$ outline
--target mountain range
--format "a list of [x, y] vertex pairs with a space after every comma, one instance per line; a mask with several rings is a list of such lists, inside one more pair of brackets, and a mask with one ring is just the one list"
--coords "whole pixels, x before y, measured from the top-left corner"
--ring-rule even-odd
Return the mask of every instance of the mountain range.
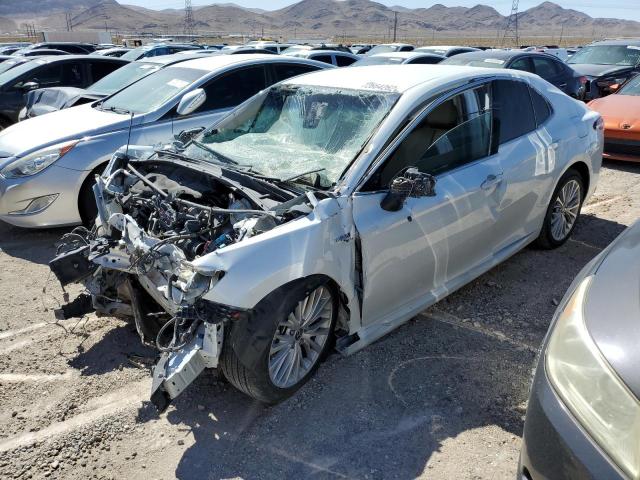
[[[271, 11], [245, 8], [232, 3], [216, 4], [194, 8], [195, 30], [200, 33], [257, 34], [264, 32], [269, 35], [326, 37], [338, 35], [355, 36], [389, 35], [396, 13], [398, 18], [398, 36], [403, 37], [434, 35], [438, 32], [472, 35], [494, 35], [505, 28], [508, 19], [490, 6], [478, 5], [471, 7], [449, 7], [439, 4], [424, 8], [389, 7], [370, 0], [303, 0], [284, 8]], [[73, 28], [78, 30], [107, 29], [123, 32], [177, 33], [183, 30], [184, 11], [177, 9], [153, 10], [146, 8], [121, 4], [114, 0], [2, 0], [0, 4], [0, 18], [4, 17], [5, 21], [0, 21], [0, 31], [9, 31], [13, 24], [32, 23], [39, 30], [66, 29], [65, 13], [71, 13]], [[520, 13], [518, 17], [520, 29], [523, 35], [557, 36], [561, 29], [568, 35], [637, 35], [640, 31], [640, 22], [619, 19], [593, 18], [583, 12], [565, 8], [548, 1]]]

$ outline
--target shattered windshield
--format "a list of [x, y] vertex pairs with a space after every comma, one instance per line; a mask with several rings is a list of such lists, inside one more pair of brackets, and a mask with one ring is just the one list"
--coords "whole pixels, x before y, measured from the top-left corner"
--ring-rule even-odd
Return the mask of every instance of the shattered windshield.
[[633, 66], [637, 65], [640, 61], [640, 46], [610, 45], [594, 45], [582, 48], [571, 57], [567, 63], [572, 64], [591, 64], [610, 65]]
[[327, 189], [339, 179], [343, 171], [355, 157], [400, 96], [396, 93], [309, 86], [281, 85], [272, 88], [264, 95], [255, 99], [258, 105], [248, 110], [253, 113], [238, 116], [212, 130], [205, 131], [188, 145], [184, 153], [190, 157], [238, 167], [281, 180], [297, 178], [312, 174], [319, 176], [318, 185]]

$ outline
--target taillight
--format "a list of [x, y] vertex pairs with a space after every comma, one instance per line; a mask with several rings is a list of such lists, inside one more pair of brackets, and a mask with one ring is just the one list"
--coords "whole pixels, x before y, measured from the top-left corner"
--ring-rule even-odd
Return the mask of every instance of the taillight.
[[604, 131], [604, 121], [602, 117], [598, 117], [598, 119], [594, 122], [593, 126], [594, 130], [600, 131]]

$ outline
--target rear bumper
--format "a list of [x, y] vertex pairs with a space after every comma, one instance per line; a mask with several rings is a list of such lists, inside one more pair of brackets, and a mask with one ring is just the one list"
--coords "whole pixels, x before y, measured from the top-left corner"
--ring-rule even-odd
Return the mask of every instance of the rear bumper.
[[577, 422], [558, 397], [549, 382], [544, 369], [544, 351], [534, 380], [528, 406], [517, 478], [521, 480], [542, 480], [599, 479], [624, 480], [625, 476], [620, 471], [600, 449]]

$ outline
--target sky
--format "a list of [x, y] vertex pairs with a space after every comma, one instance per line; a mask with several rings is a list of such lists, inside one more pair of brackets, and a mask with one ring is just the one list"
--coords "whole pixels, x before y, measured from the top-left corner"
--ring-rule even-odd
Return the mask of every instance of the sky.
[[[556, 3], [564, 7], [582, 11], [593, 17], [609, 17], [640, 21], [640, 0], [555, 0]], [[449, 6], [464, 6], [471, 7], [479, 3], [493, 6], [496, 10], [505, 15], [510, 12], [512, 0], [437, 0], [433, 1], [415, 0], [376, 0], [388, 6], [398, 5], [410, 8], [428, 7], [436, 3], [440, 3]], [[193, 6], [232, 2], [245, 7], [252, 7], [273, 10], [295, 3], [295, 0], [192, 0]], [[184, 0], [119, 0], [119, 3], [137, 5], [152, 9], [179, 8], [184, 7]], [[544, 0], [520, 0], [520, 12], [539, 4]]]

